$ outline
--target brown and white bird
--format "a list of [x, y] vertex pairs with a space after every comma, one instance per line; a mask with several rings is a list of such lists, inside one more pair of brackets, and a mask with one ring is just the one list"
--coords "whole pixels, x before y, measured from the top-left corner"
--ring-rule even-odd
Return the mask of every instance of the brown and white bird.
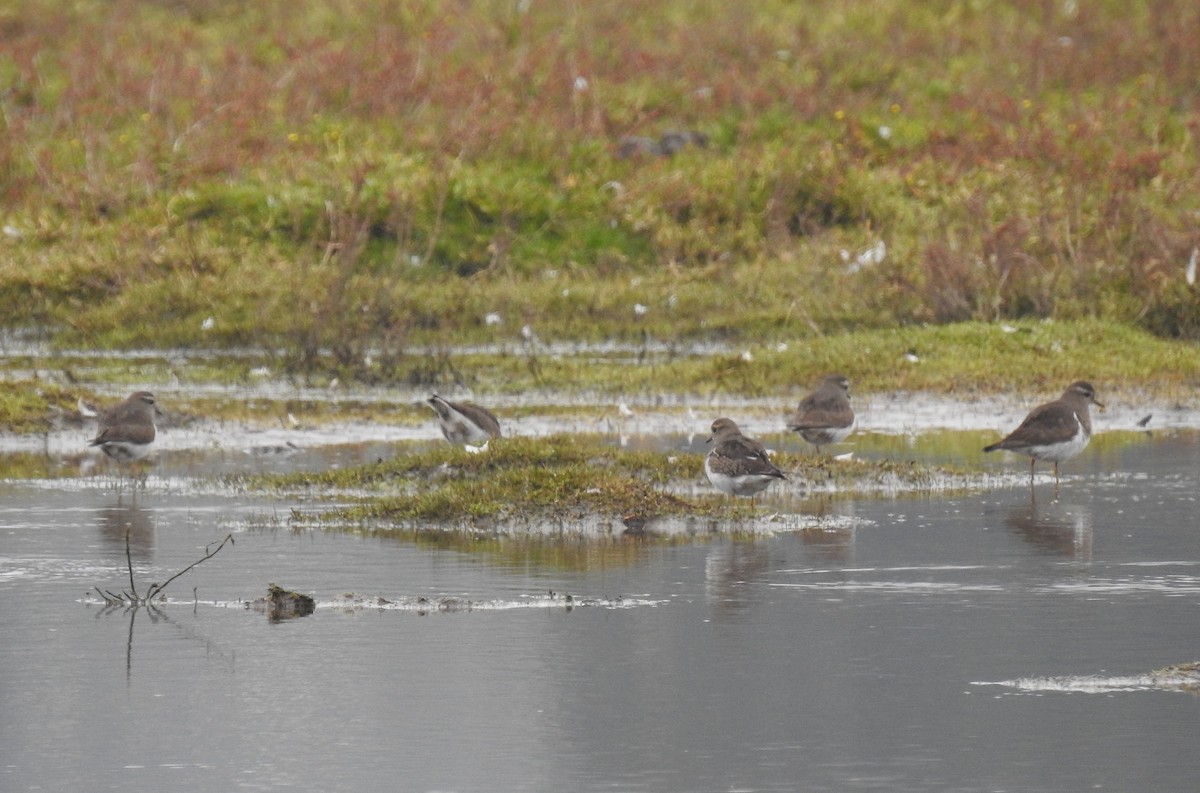
[[1007, 450], [1030, 456], [1030, 475], [1032, 484], [1037, 460], [1053, 462], [1056, 488], [1059, 482], [1059, 464], [1078, 455], [1089, 444], [1092, 430], [1088, 405], [1095, 404], [1103, 411], [1104, 407], [1096, 398], [1095, 390], [1089, 382], [1076, 381], [1067, 388], [1059, 399], [1040, 405], [1033, 409], [1019, 426], [1005, 438], [984, 448], [984, 452]]
[[152, 393], [145, 391], [138, 391], [133, 393], [123, 402], [99, 414], [99, 434], [89, 442], [89, 446], [98, 446], [106, 455], [119, 462], [130, 462], [143, 459], [147, 456], [156, 437], [155, 415], [157, 411], [155, 399]]
[[491, 439], [500, 437], [501, 431], [497, 418], [486, 409], [476, 404], [467, 402], [455, 403], [434, 394], [426, 401], [436, 411], [441, 430], [446, 440], [453, 445], [483, 446]]
[[815, 446], [819, 454], [822, 445], [841, 442], [852, 432], [855, 416], [849, 400], [850, 381], [842, 374], [830, 374], [824, 378], [818, 387], [801, 401], [797, 409], [787, 422], [788, 429], [798, 433], [807, 441]]
[[728, 418], [718, 418], [711, 426], [712, 434], [708, 440], [713, 446], [705, 460], [705, 472], [709, 480], [718, 490], [729, 495], [754, 496], [765, 489], [773, 482], [787, 478], [770, 460], [765, 448], [761, 443], [742, 434], [734, 421]]

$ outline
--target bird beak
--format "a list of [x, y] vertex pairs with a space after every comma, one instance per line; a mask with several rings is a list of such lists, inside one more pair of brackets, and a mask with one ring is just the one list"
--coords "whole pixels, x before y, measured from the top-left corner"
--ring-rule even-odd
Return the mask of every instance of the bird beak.
[[1093, 403], [1099, 408], [1099, 412], [1105, 412], [1106, 406], [1093, 397]]
[[714, 439], [714, 435], [710, 435], [706, 440], [705, 443], [708, 444], [712, 443]]

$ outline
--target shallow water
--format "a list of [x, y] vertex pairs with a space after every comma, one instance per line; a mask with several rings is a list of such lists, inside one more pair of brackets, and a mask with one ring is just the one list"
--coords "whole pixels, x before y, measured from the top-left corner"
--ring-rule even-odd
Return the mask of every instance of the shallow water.
[[[1200, 606], [1200, 433], [1181, 429], [1090, 451], [1070, 464], [1057, 501], [1051, 484], [1020, 486], [956, 498], [829, 499], [822, 528], [786, 532], [789, 522], [764, 518], [737, 535], [701, 533], [691, 542], [505, 540], [472, 544], [407, 541], [287, 529], [293, 504], [187, 487], [188, 479], [226, 470], [354, 463], [389, 450], [367, 444], [280, 455], [198, 451], [166, 453], [146, 489], [135, 494], [69, 460], [65, 477], [0, 483], [0, 748], [0, 789], [209, 791], [239, 789], [508, 791], [1187, 790], [1200, 773], [1194, 742], [1200, 698], [1145, 679], [1147, 671], [1200, 658], [1196, 629]], [[139, 585], [168, 578], [230, 532], [236, 542], [171, 585], [169, 603], [153, 610], [106, 609], [92, 588], [127, 589], [125, 527]], [[319, 606], [310, 617], [275, 624], [245, 603], [264, 594], [268, 581], [311, 593]], [[1017, 458], [997, 457], [996, 469], [1025, 470]]]

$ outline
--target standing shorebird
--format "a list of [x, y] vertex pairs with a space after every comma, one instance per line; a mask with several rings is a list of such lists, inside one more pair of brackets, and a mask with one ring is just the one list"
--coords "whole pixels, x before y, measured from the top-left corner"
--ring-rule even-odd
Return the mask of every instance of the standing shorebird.
[[441, 430], [446, 440], [453, 445], [476, 446], [485, 446], [488, 441], [501, 435], [499, 422], [493, 414], [481, 406], [469, 402], [453, 403], [435, 394], [426, 401], [436, 411]]
[[728, 418], [718, 418], [711, 426], [712, 434], [708, 441], [714, 445], [705, 459], [705, 472], [712, 485], [722, 492], [731, 495], [754, 496], [776, 481], [787, 478], [770, 460], [765, 448], [761, 443], [742, 434], [734, 421]]
[[1092, 431], [1088, 406], [1093, 403], [1103, 411], [1104, 405], [1097, 400], [1093, 385], [1084, 381], [1076, 381], [1067, 388], [1059, 399], [1040, 405], [1033, 409], [1019, 426], [1005, 438], [984, 448], [984, 453], [999, 449], [1007, 450], [1030, 456], [1030, 481], [1032, 487], [1037, 459], [1053, 462], [1056, 492], [1059, 484], [1059, 464], [1078, 455], [1089, 443]]
[[841, 442], [852, 432], [855, 416], [849, 401], [849, 379], [840, 374], [830, 374], [824, 378], [818, 387], [801, 401], [797, 409], [787, 423], [788, 429], [798, 433], [807, 441], [815, 446], [819, 454], [822, 445]]
[[118, 462], [132, 462], [143, 459], [147, 456], [156, 437], [155, 416], [157, 410], [154, 395], [146, 391], [138, 391], [133, 393], [123, 402], [99, 414], [99, 431], [96, 437], [89, 441], [89, 446], [99, 446], [104, 453]]

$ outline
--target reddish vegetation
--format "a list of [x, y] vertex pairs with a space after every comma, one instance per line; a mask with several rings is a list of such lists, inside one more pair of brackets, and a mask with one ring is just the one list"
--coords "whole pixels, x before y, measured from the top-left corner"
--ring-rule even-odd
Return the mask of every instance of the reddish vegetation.
[[[450, 278], [500, 270], [511, 275], [569, 264], [601, 277], [660, 265], [697, 268], [783, 261], [844, 308], [817, 318], [826, 323], [945, 321], [1027, 316], [1105, 316], [1174, 336], [1200, 337], [1200, 299], [1183, 274], [1200, 237], [1200, 46], [1200, 5], [1186, 0], [1148, 2], [802, 3], [481, 2], [457, 3], [184, 0], [71, 4], [26, 0], [0, 14], [0, 195], [43, 244], [69, 261], [56, 280], [0, 271], [0, 293], [51, 295], [45, 316], [61, 321], [66, 293], [116, 292], [164, 275], [126, 252], [170, 242], [184, 249], [168, 276], [224, 272], [247, 239], [263, 238], [275, 260], [352, 259], [320, 295], [365, 289], [350, 274], [407, 277], [395, 262], [412, 255]], [[673, 130], [698, 130], [710, 145], [672, 158], [616, 158], [623, 136], [654, 138]], [[883, 238], [889, 253], [864, 282], [831, 271], [828, 255]], [[304, 193], [268, 214], [264, 197], [279, 185]], [[110, 240], [81, 255], [77, 237]], [[179, 221], [204, 231], [199, 242], [185, 240]]]

